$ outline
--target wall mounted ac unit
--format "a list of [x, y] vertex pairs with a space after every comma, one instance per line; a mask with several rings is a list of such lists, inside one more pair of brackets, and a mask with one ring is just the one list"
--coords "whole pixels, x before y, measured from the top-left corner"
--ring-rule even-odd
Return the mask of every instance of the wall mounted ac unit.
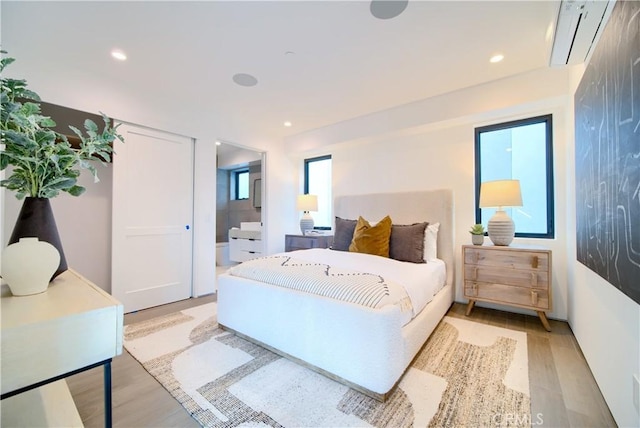
[[563, 0], [560, 5], [550, 63], [553, 66], [583, 63], [589, 54], [599, 30], [604, 27], [608, 17], [607, 8], [613, 5], [614, 1], [600, 0]]

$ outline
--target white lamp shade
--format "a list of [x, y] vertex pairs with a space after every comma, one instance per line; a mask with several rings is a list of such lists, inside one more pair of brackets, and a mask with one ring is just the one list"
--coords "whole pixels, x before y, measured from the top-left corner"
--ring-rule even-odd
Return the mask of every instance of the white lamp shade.
[[522, 206], [522, 200], [519, 180], [499, 180], [485, 182], [481, 184], [479, 208], [497, 207], [497, 211], [488, 222], [487, 226], [489, 238], [496, 245], [508, 246], [513, 240], [515, 232], [515, 226], [513, 221], [502, 209], [502, 207], [511, 206]]
[[522, 206], [522, 199], [519, 180], [498, 180], [485, 182], [481, 184], [479, 204], [479, 208], [495, 207]]
[[312, 211], [318, 211], [318, 199], [317, 195], [305, 194], [303, 195], [298, 195], [297, 200], [297, 210], [307, 212]]

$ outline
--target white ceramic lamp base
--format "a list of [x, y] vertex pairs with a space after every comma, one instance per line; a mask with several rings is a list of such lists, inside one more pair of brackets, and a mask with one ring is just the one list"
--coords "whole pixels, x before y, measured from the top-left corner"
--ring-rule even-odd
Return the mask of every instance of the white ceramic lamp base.
[[488, 235], [495, 246], [508, 246], [513, 241], [515, 232], [515, 225], [512, 219], [502, 210], [497, 210], [493, 217], [488, 221]]
[[309, 212], [305, 212], [303, 216], [300, 221], [300, 228], [302, 235], [306, 235], [308, 231], [313, 230], [314, 226], [314, 221]]

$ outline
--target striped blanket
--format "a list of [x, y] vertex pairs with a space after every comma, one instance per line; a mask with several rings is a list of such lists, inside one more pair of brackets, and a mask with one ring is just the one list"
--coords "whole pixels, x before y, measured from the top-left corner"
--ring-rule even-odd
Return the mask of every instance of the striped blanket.
[[228, 273], [232, 275], [254, 280], [364, 306], [375, 309], [390, 305], [399, 305], [402, 312], [412, 312], [413, 308], [409, 297], [405, 289], [402, 285], [386, 280], [379, 275], [333, 267], [326, 264], [312, 262], [281, 255], [253, 259], [242, 263], [230, 269]]

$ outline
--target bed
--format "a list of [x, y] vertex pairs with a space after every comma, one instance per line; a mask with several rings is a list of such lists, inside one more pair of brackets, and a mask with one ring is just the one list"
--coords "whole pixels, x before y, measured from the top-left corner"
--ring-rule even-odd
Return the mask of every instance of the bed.
[[[389, 215], [396, 225], [424, 222], [439, 223], [437, 238], [437, 258], [445, 266], [443, 284], [422, 310], [414, 314], [408, 319], [400, 305], [387, 305], [375, 308], [356, 304], [227, 273], [220, 275], [218, 282], [218, 321], [221, 327], [345, 384], [377, 400], [384, 401], [392, 391], [413, 359], [452, 304], [454, 295], [453, 206], [452, 190], [447, 189], [429, 191], [341, 196], [334, 199], [334, 215], [343, 219], [357, 219], [360, 215], [375, 222]], [[306, 250], [274, 255], [280, 257], [303, 257]], [[338, 253], [335, 249], [322, 251]]]

